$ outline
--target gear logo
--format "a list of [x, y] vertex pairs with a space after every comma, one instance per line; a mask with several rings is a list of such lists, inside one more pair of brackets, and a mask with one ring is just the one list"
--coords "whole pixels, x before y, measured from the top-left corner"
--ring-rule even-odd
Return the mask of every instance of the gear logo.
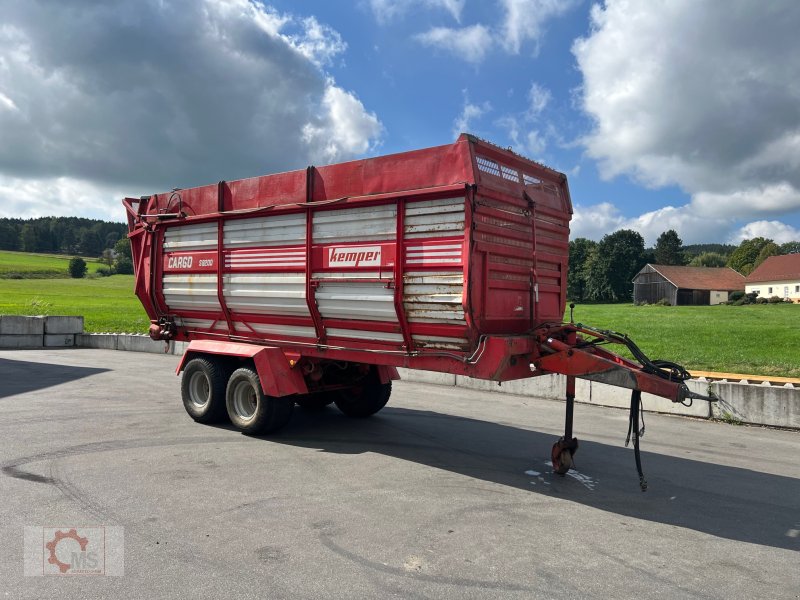
[[24, 526], [24, 576], [124, 576], [124, 528], [120, 526], [75, 526], [69, 524], [58, 527]]
[[[88, 538], [79, 536], [76, 529], [72, 528], [66, 532], [56, 530], [54, 537], [51, 541], [45, 544], [45, 547], [49, 553], [47, 562], [57, 567], [61, 574], [66, 574], [69, 570], [75, 566], [73, 562], [68, 563], [64, 562], [58, 558], [57, 550], [58, 544], [67, 539], [71, 539], [78, 544], [82, 553], [86, 552], [89, 542]], [[72, 553], [73, 558], [76, 553]]]

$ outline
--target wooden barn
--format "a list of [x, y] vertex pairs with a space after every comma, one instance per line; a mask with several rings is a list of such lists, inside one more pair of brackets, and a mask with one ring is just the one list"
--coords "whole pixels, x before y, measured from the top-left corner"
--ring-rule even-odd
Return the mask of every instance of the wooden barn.
[[665, 298], [672, 305], [710, 305], [726, 302], [730, 293], [736, 291], [745, 291], [745, 277], [729, 267], [719, 268], [648, 264], [633, 278], [635, 303], [655, 303]]

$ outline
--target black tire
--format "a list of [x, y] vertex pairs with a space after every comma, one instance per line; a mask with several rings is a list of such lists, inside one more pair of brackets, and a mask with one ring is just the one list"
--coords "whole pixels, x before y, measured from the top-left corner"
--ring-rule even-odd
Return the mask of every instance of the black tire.
[[391, 394], [391, 381], [382, 384], [377, 379], [369, 378], [358, 385], [348, 389], [340, 391], [335, 402], [340, 411], [347, 416], [357, 418], [363, 418], [371, 416], [381, 410], [387, 403]]
[[197, 422], [207, 424], [221, 422], [227, 418], [226, 401], [226, 391], [228, 372], [219, 362], [211, 358], [199, 357], [190, 360], [184, 368], [181, 383], [181, 392], [185, 411]]
[[250, 435], [255, 435], [275, 431], [286, 425], [290, 419], [294, 408], [294, 398], [290, 396], [281, 398], [268, 396], [263, 393], [257, 373], [252, 368], [240, 368], [233, 372], [229, 378], [226, 393], [226, 402], [227, 412], [232, 424], [243, 433]]
[[295, 399], [296, 404], [302, 409], [309, 412], [318, 412], [324, 409], [335, 401], [338, 395], [334, 392], [321, 392], [313, 394], [306, 394], [298, 396]]

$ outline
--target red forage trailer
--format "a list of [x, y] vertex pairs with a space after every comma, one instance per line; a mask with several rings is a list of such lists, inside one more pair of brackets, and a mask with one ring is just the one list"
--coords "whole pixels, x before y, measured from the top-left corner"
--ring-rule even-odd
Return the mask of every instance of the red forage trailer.
[[[566, 374], [566, 433], [552, 448], [555, 471], [567, 472], [578, 444], [571, 431], [576, 376], [632, 389], [631, 426], [638, 461], [638, 412], [642, 390], [679, 402], [700, 397], [683, 384], [689, 374], [676, 364], [649, 360], [626, 336], [564, 322], [571, 202], [565, 175], [464, 133], [455, 143], [421, 150], [216, 184], [125, 200], [135, 272], [135, 290], [152, 321], [150, 334], [153, 339], [190, 341], [181, 363], [183, 403], [188, 413], [202, 424], [228, 418], [240, 431], [252, 434], [274, 431], [287, 423], [296, 404], [309, 409], [333, 403], [346, 415], [365, 418], [387, 403], [398, 367], [455, 373], [497, 382], [554, 373]], [[625, 344], [637, 359], [630, 362], [600, 347], [607, 342]]]

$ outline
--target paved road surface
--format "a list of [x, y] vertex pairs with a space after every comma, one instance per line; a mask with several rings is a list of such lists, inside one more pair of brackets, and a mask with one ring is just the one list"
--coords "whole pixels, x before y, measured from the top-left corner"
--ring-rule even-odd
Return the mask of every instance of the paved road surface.
[[[648, 414], [643, 459], [650, 490], [639, 492], [632, 451], [623, 446], [628, 421], [625, 411], [582, 405], [576, 406], [576, 431], [582, 442], [577, 458], [578, 472], [564, 478], [554, 475], [545, 460], [564, 418], [561, 402], [398, 382], [388, 408], [369, 420], [351, 420], [331, 408], [318, 415], [296, 411], [288, 428], [272, 438], [248, 438], [229, 428], [195, 425], [184, 412], [179, 399], [179, 379], [172, 374], [178, 357], [107, 351], [74, 350], [0, 351], [0, 540], [0, 597], [17, 598], [499, 598], [800, 598], [800, 433], [743, 427]], [[124, 577], [23, 577], [22, 543], [24, 526], [124, 526]]]

